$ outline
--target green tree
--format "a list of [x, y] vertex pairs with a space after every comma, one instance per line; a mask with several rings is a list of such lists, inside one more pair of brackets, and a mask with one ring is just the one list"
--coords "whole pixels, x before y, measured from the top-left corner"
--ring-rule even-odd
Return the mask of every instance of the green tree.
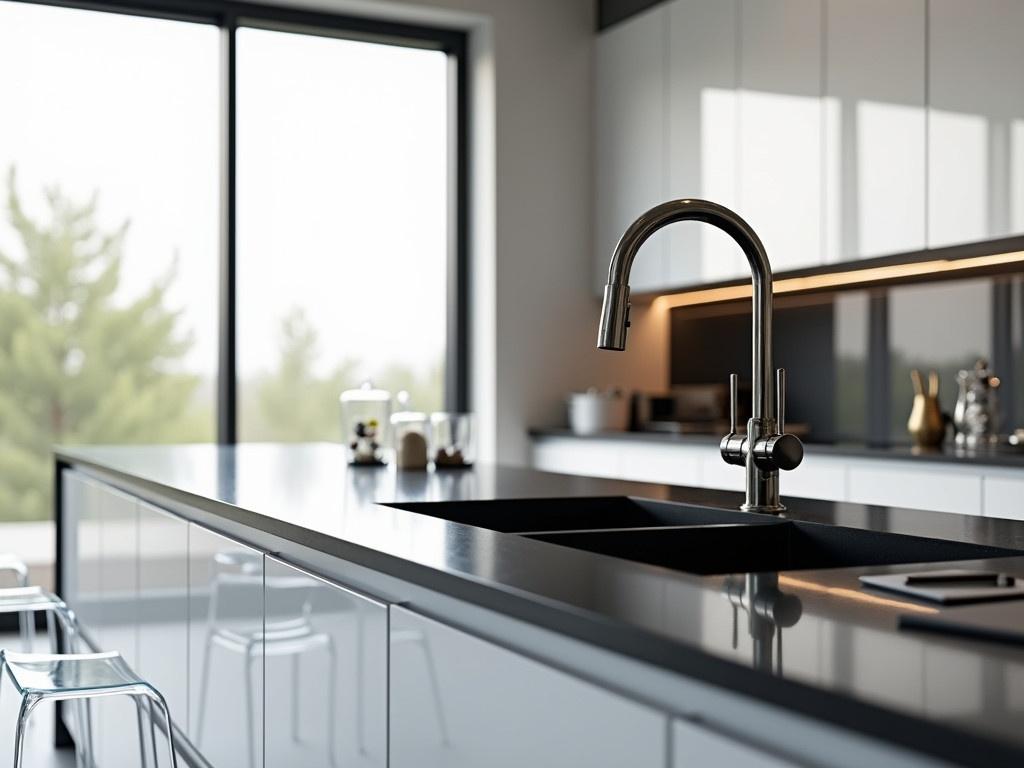
[[343, 361], [325, 376], [315, 375], [315, 364], [319, 355], [317, 334], [302, 308], [293, 308], [281, 322], [279, 341], [280, 363], [277, 371], [268, 376], [257, 377], [242, 385], [252, 388], [253, 397], [242, 400], [251, 404], [241, 421], [244, 440], [268, 440], [290, 442], [339, 440], [339, 393], [357, 383], [355, 362]]
[[6, 179], [7, 216], [18, 252], [0, 251], [0, 517], [7, 519], [45, 519], [51, 515], [52, 444], [166, 442], [209, 438], [210, 427], [194, 413], [193, 405], [198, 379], [177, 370], [192, 341], [180, 328], [180, 312], [166, 307], [166, 293], [175, 277], [174, 265], [139, 296], [126, 300], [118, 296], [128, 222], [106, 233], [96, 224], [97, 196], [84, 203], [73, 201], [54, 186], [45, 190], [45, 216], [36, 220], [24, 209], [11, 168]]

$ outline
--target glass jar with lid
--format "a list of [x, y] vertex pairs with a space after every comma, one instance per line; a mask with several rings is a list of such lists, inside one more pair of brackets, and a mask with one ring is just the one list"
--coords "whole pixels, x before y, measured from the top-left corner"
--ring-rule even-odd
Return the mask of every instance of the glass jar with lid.
[[389, 435], [391, 408], [391, 394], [385, 390], [375, 388], [370, 381], [366, 381], [359, 388], [342, 392], [340, 396], [341, 418], [341, 428], [349, 464], [358, 465], [380, 466], [386, 464], [387, 451], [390, 446]]
[[472, 413], [436, 412], [431, 414], [431, 446], [430, 457], [436, 469], [468, 467], [472, 465], [475, 459], [475, 421]]

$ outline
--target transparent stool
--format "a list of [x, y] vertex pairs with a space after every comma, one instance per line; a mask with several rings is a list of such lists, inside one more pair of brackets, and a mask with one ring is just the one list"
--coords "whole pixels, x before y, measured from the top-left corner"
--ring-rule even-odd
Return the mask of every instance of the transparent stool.
[[[28, 569], [25, 563], [14, 555], [7, 553], [0, 553], [0, 572], [10, 572], [14, 574], [17, 587], [28, 587]], [[24, 652], [32, 652], [35, 638], [34, 616], [29, 612], [19, 612], [19, 629]]]
[[[251, 686], [253, 662], [261, 656], [291, 657], [294, 692], [298, 692], [301, 656], [320, 650], [327, 654], [329, 666], [326, 694], [328, 722], [333, 722], [336, 697], [337, 665], [337, 651], [334, 639], [330, 634], [317, 629], [311, 621], [311, 597], [317, 582], [301, 576], [264, 578], [262, 555], [241, 551], [224, 551], [214, 555], [214, 574], [208, 613], [208, 627], [203, 654], [196, 731], [196, 746], [201, 744], [208, 698], [212, 650], [216, 647], [243, 657], [247, 701], [253, 701]], [[286, 616], [266, 617], [261, 625], [249, 627], [232, 627], [222, 623], [220, 608], [224, 593], [247, 589], [257, 590], [264, 595], [291, 594], [296, 608]], [[248, 745], [251, 764], [255, 761], [255, 714], [247, 711]], [[298, 744], [300, 725], [299, 699], [297, 696], [292, 709], [292, 738]], [[329, 765], [337, 765], [334, 749], [334, 738], [330, 738], [327, 745]]]
[[67, 634], [69, 643], [76, 642], [76, 627], [73, 614], [61, 598], [38, 587], [24, 587], [0, 588], [0, 613], [18, 613], [23, 626], [27, 625], [32, 628], [30, 633], [22, 632], [22, 639], [26, 646], [26, 650], [30, 650], [35, 638], [34, 621], [35, 612], [46, 611], [51, 653], [57, 651], [56, 628], [55, 617]]
[[[21, 654], [0, 650], [0, 686], [5, 671], [22, 698], [16, 729], [14, 749], [14, 768], [21, 768], [24, 760], [24, 741], [28, 721], [35, 707], [43, 701], [60, 701], [69, 700], [83, 702], [100, 697], [122, 695], [132, 697], [136, 705], [142, 767], [148, 766], [146, 731], [143, 725], [144, 710], [149, 722], [149, 736], [154, 766], [158, 765], [153, 709], [158, 708], [166, 726], [167, 742], [171, 768], [177, 768], [172, 726], [167, 705], [162, 695], [151, 685], [137, 676], [117, 652], [78, 654]], [[76, 707], [79, 719], [79, 733], [89, 733], [87, 707]]]

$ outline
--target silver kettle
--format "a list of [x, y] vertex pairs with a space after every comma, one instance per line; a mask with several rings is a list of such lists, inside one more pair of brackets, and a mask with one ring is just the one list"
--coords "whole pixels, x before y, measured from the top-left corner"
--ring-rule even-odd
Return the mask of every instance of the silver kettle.
[[953, 416], [953, 421], [956, 433], [955, 440], [957, 446], [971, 448], [989, 444], [995, 441], [999, 425], [998, 398], [997, 393], [1001, 380], [991, 371], [987, 360], [979, 359], [972, 370], [960, 370], [957, 375], [959, 392]]

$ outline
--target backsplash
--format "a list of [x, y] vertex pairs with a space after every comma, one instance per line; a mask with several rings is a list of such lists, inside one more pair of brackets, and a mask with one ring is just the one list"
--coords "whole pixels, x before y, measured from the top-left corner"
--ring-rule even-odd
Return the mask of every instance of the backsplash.
[[[987, 358], [1001, 379], [1000, 400], [1002, 431], [1011, 431], [1024, 422], [1024, 276], [1014, 275], [777, 299], [775, 318], [775, 365], [788, 369], [787, 419], [809, 425], [808, 440], [819, 442], [862, 441], [879, 444], [909, 443], [906, 425], [913, 396], [910, 369], [937, 370], [940, 378], [940, 401], [943, 411], [952, 413], [957, 394], [956, 371], [972, 367], [978, 358]], [[671, 311], [670, 382], [674, 385], [726, 382], [731, 372], [738, 372], [742, 380], [750, 380], [751, 351], [749, 303], [745, 302], [719, 306], [678, 308]]]

